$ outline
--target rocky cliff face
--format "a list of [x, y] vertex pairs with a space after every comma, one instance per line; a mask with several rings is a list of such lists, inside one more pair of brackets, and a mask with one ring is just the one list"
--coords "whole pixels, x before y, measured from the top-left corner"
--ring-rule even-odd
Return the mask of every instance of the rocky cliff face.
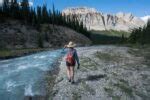
[[78, 7], [74, 8], [67, 8], [62, 11], [63, 13], [63, 14], [72, 16], [72, 15], [76, 16], [79, 21], [83, 21], [83, 23], [87, 28], [89, 30], [116, 30], [121, 31], [119, 30], [125, 31], [129, 31], [134, 28], [140, 27], [144, 25], [144, 21], [139, 18], [134, 16], [130, 13], [123, 13], [121, 12], [114, 15], [110, 14], [106, 14], [96, 11], [97, 10], [93, 8], [81, 7]]

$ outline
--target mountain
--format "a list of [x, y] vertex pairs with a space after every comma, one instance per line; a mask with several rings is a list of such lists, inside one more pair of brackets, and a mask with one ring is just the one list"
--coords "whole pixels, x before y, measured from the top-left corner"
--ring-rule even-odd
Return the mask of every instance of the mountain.
[[146, 24], [149, 18], [150, 20], [150, 15], [148, 15], [140, 18], [143, 20]]
[[70, 16], [76, 16], [77, 18], [80, 22], [82, 21], [85, 26], [86, 26], [88, 30], [112, 30], [125, 31], [129, 31], [134, 28], [141, 27], [145, 24], [144, 21], [137, 17], [132, 15], [131, 13], [126, 13], [120, 12], [114, 15], [110, 14], [107, 14], [99, 12], [95, 9], [94, 8], [80, 7], [70, 7], [72, 8], [67, 8], [62, 11], [63, 15]]

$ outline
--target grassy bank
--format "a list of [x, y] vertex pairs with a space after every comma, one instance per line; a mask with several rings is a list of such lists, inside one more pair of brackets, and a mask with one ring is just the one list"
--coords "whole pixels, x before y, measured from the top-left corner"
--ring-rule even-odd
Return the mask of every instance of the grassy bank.
[[92, 30], [91, 33], [95, 33], [103, 35], [110, 36], [122, 37], [123, 34], [124, 36], [125, 37], [129, 37], [130, 35], [130, 33], [128, 32], [122, 31], [110, 30], [98, 31]]
[[7, 59], [11, 58], [18, 57], [30, 54], [35, 53], [42, 51], [52, 50], [49, 48], [33, 48], [35, 49], [31, 48], [33, 49], [20, 49], [10, 50], [6, 49], [0, 50], [0, 59]]
[[120, 44], [124, 43], [125, 39], [128, 37], [129, 37], [130, 34], [128, 32], [120, 31], [116, 31], [112, 30], [108, 31], [107, 30], [105, 31], [91, 31], [91, 36], [90, 34], [91, 38], [91, 39], [93, 43], [94, 44], [119, 44], [122, 43]]
[[122, 39], [121, 37], [114, 36], [110, 36], [102, 34], [95, 33], [91, 33], [91, 39], [94, 45], [101, 44], [116, 44], [121, 43]]

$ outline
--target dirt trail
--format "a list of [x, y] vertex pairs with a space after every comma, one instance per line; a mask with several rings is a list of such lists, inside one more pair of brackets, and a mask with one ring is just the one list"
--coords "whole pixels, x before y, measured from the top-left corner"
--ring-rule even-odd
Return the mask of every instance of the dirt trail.
[[78, 53], [80, 60], [81, 65], [80, 70], [75, 69], [75, 83], [76, 84], [72, 85], [68, 82], [66, 74], [65, 57], [63, 59], [60, 65], [60, 72], [56, 80], [56, 83], [53, 90], [53, 100], [149, 100], [150, 98], [150, 50], [143, 50], [135, 48], [124, 47], [114, 46], [98, 46], [94, 47], [89, 47], [77, 48]]

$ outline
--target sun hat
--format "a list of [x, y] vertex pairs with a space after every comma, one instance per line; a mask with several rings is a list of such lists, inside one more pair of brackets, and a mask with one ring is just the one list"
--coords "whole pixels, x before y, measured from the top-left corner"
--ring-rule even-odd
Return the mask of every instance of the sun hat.
[[68, 47], [75, 47], [77, 45], [71, 41], [70, 41], [67, 46]]

